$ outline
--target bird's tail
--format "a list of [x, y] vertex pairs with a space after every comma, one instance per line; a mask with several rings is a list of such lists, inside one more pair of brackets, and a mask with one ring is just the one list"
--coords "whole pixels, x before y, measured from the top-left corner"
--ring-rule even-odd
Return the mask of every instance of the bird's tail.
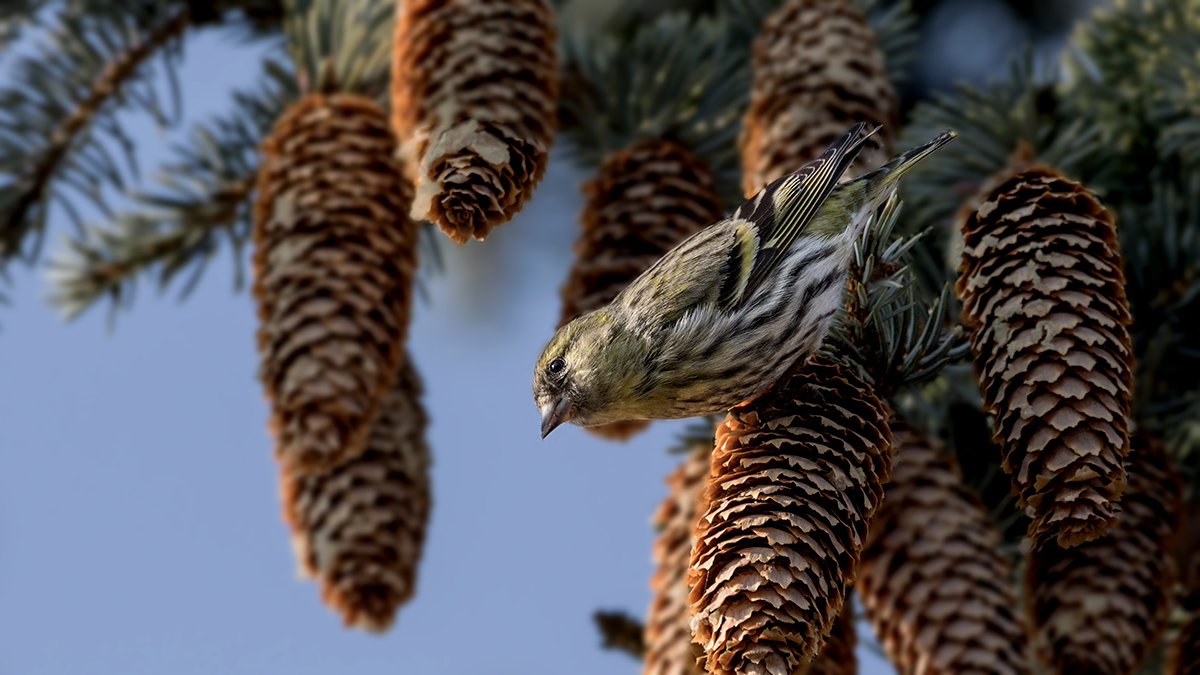
[[872, 202], [880, 200], [888, 194], [895, 185], [899, 178], [924, 158], [948, 144], [956, 138], [956, 132], [948, 131], [922, 145], [912, 149], [898, 156], [880, 168], [863, 175], [860, 179], [866, 182], [868, 196], [868, 200]]

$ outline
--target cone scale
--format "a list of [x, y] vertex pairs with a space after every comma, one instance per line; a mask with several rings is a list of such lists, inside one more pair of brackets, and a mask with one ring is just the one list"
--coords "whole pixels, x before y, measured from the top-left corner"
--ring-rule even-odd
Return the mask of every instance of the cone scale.
[[365, 451], [324, 471], [301, 473], [284, 466], [281, 472], [284, 516], [292, 530], [293, 547], [302, 574], [320, 581], [322, 600], [342, 615], [344, 624], [373, 631], [384, 631], [392, 624], [397, 608], [412, 596], [430, 509], [430, 455], [424, 437], [427, 420], [419, 400], [423, 388], [415, 371], [406, 360], [388, 393], [370, 433]]
[[709, 482], [700, 509], [689, 575], [695, 641], [704, 648], [707, 672], [713, 675], [790, 675], [808, 664], [824, 645], [854, 580], [868, 525], [883, 496], [883, 486], [890, 473], [890, 435], [887, 407], [853, 370], [817, 354], [798, 373], [748, 404], [734, 408], [718, 429]]
[[868, 543], [862, 557], [857, 588], [866, 614], [887, 656], [900, 675], [1028, 675], [1024, 630], [1017, 612], [1018, 602], [1009, 565], [997, 548], [1001, 538], [980, 499], [966, 487], [956, 461], [902, 421], [893, 421], [893, 473], [885, 494], [884, 505], [872, 523]]
[[361, 453], [375, 415], [399, 365], [409, 319], [417, 226], [406, 216], [412, 195], [394, 155], [396, 145], [382, 110], [368, 99], [351, 95], [309, 95], [282, 114], [263, 146], [255, 209], [254, 293], [260, 322], [257, 338], [261, 359], [260, 375], [271, 405], [271, 424], [276, 440], [276, 457], [291, 467], [304, 471], [325, 469]]
[[1118, 521], [1106, 536], [1071, 548], [1060, 548], [1049, 535], [1033, 543], [1026, 575], [1026, 594], [1032, 626], [1036, 629], [1037, 656], [1053, 673], [1066, 674], [1123, 675], [1133, 673], [1164, 629], [1169, 609], [1170, 591], [1176, 575], [1170, 549], [1178, 529], [1182, 500], [1182, 485], [1169, 457], [1157, 440], [1138, 433], [1127, 461], [1129, 482]]
[[554, 129], [558, 91], [557, 29], [555, 13], [548, 0], [406, 0], [398, 3], [393, 55], [392, 102], [394, 127], [403, 144], [416, 189], [411, 215], [415, 219], [430, 219], [457, 243], [484, 239], [492, 228], [511, 219], [518, 212], [545, 170]]
[[753, 85], [740, 139], [744, 192], [749, 198], [771, 181], [796, 170], [818, 156], [854, 122], [866, 122], [883, 126], [846, 175], [851, 178], [878, 166], [891, 157], [893, 131], [898, 127], [898, 111], [895, 94], [885, 69], [883, 57], [864, 15], [844, 0], [788, 0], [766, 18], [753, 46]]
[[852, 603], [847, 599], [839, 616], [835, 622], [832, 630], [816, 658], [802, 671], [802, 675], [856, 675], [858, 671], [858, 664], [855, 652], [857, 640]]
[[1031, 537], [1053, 536], [1065, 547], [1100, 537], [1115, 520], [1124, 483], [1123, 458], [1128, 450], [1128, 418], [1131, 404], [1132, 344], [1128, 327], [1130, 318], [1113, 218], [1088, 189], [1043, 167], [1035, 167], [1001, 180], [963, 224], [964, 248], [956, 289], [962, 303], [986, 407], [996, 416], [995, 436], [1003, 451], [1002, 468], [1011, 474], [1022, 503], [1032, 509]]
[[669, 492], [654, 515], [653, 522], [660, 529], [653, 547], [653, 559], [657, 566], [650, 582], [653, 597], [648, 611], [644, 636], [646, 648], [643, 675], [704, 675], [704, 670], [697, 661], [703, 655], [691, 639], [687, 576], [695, 524], [698, 517], [697, 507], [709, 473], [712, 444], [711, 440], [695, 447], [666, 479]]

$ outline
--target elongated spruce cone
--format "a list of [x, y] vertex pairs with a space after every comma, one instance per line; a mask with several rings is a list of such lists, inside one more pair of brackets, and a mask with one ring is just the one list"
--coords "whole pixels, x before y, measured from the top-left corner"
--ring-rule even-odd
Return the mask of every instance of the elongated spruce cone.
[[1127, 460], [1128, 482], [1119, 519], [1106, 536], [1071, 548], [1060, 548], [1049, 534], [1033, 542], [1026, 579], [1031, 624], [1037, 629], [1037, 656], [1055, 673], [1066, 675], [1124, 675], [1133, 673], [1163, 630], [1169, 609], [1170, 592], [1175, 578], [1174, 562], [1169, 550], [1178, 527], [1182, 501], [1182, 482], [1159, 441], [1140, 433], [1133, 436], [1133, 446]]
[[733, 409], [718, 429], [710, 477], [696, 531], [689, 578], [695, 641], [705, 648], [707, 671], [713, 675], [792, 675], [818, 654], [842, 608], [848, 588], [853, 584], [868, 525], [881, 500], [891, 470], [888, 408], [855, 372], [818, 353], [792, 377], [751, 402]]
[[847, 173], [850, 178], [877, 167], [890, 158], [894, 132], [898, 125], [898, 104], [879, 48], [864, 15], [845, 0], [789, 0], [767, 17], [753, 47], [753, 87], [740, 138], [744, 191], [748, 198], [768, 183], [795, 170], [818, 156], [854, 122], [866, 122], [883, 126]]
[[[635, 278], [651, 266], [665, 253], [687, 237], [721, 218], [722, 210], [714, 179], [706, 164], [683, 147], [665, 140], [653, 139], [640, 141], [605, 158], [594, 178], [585, 183], [582, 189], [588, 200], [580, 216], [582, 231], [574, 246], [575, 259], [561, 292], [563, 302], [559, 328], [580, 315], [606, 305]], [[633, 420], [589, 428], [592, 433], [606, 438], [624, 440], [646, 427], [647, 421]]]
[[302, 574], [320, 580], [322, 600], [342, 615], [344, 624], [374, 631], [386, 630], [393, 622], [397, 608], [412, 596], [430, 509], [429, 452], [424, 436], [427, 419], [420, 402], [421, 382], [407, 359], [403, 364], [371, 430], [366, 450], [357, 457], [339, 463], [325, 471], [303, 474], [284, 466], [281, 475], [285, 519], [292, 529], [293, 548]]
[[858, 671], [858, 664], [855, 652], [857, 637], [852, 604], [847, 597], [841, 613], [835, 622], [833, 628], [819, 654], [806, 668], [801, 671], [802, 675], [856, 675]]
[[1002, 181], [963, 224], [964, 248], [956, 289], [963, 306], [986, 406], [996, 417], [995, 435], [1004, 452], [1002, 467], [1010, 474], [1023, 503], [1032, 509], [1031, 536], [1055, 535], [1063, 547], [1100, 537], [1115, 520], [1124, 483], [1123, 458], [1127, 451], [1132, 375], [1132, 346], [1128, 327], [1130, 318], [1113, 218], [1088, 189], [1039, 166]]
[[457, 243], [484, 239], [493, 227], [511, 219], [521, 208], [545, 170], [554, 130], [558, 90], [557, 27], [554, 9], [548, 0], [406, 0], [397, 3], [392, 85], [393, 124], [402, 142], [417, 187], [411, 217], [432, 220]]
[[634, 279], [685, 238], [722, 218], [722, 209], [711, 172], [705, 163], [681, 146], [661, 139], [641, 141], [607, 156], [594, 177], [581, 187], [588, 200], [580, 216], [582, 231], [574, 246], [575, 260], [561, 292], [563, 302], [559, 328], [580, 315], [607, 305]]
[[698, 645], [692, 644], [687, 579], [699, 502], [708, 477], [713, 444], [711, 440], [705, 443], [696, 442], [695, 447], [666, 479], [670, 493], [661, 503], [652, 521], [659, 530], [653, 549], [653, 558], [657, 566], [650, 581], [652, 596], [645, 626], [644, 641], [646, 648], [643, 671], [644, 675], [704, 675], [704, 670], [697, 661], [704, 655]]
[[367, 99], [349, 95], [310, 95], [286, 110], [263, 145], [255, 208], [253, 293], [258, 303], [258, 345], [262, 360], [260, 375], [272, 405], [271, 426], [276, 436], [276, 457], [301, 470], [322, 470], [361, 453], [373, 419], [401, 361], [411, 302], [417, 225], [406, 216], [413, 194], [394, 155], [396, 145], [383, 110]]
[[1165, 675], [1200, 675], [1200, 613], [1194, 612], [1182, 628], [1171, 649], [1168, 663], [1164, 671]]
[[1017, 611], [1019, 605], [1010, 567], [998, 550], [1000, 536], [980, 499], [965, 485], [957, 461], [903, 422], [893, 421], [893, 469], [883, 506], [873, 522], [861, 562], [857, 586], [864, 610], [885, 652], [900, 675], [1016, 675], [1028, 673], [1025, 633]]

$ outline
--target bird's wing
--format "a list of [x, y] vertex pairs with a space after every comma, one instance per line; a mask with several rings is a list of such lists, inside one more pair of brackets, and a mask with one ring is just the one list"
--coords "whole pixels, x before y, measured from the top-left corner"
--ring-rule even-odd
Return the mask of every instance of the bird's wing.
[[737, 300], [738, 306], [747, 301], [784, 257], [787, 251], [813, 219], [845, 171], [858, 155], [864, 143], [879, 128], [869, 129], [867, 124], [859, 122], [818, 157], [795, 172], [773, 181], [735, 211], [730, 219], [750, 221], [757, 230], [758, 246], [751, 271]]
[[744, 220], [726, 219], [696, 233], [671, 250], [619, 294], [613, 303], [621, 305], [635, 316], [644, 316], [653, 324], [674, 322], [689, 311], [705, 304], [724, 309], [732, 309], [741, 298], [758, 249], [758, 235], [752, 224]]

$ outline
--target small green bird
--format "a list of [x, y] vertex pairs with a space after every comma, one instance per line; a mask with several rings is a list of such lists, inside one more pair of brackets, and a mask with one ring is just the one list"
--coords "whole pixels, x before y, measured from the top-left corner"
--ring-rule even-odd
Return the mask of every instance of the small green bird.
[[866, 218], [858, 217], [882, 205], [895, 189], [897, 179], [920, 160], [950, 142], [955, 134], [948, 132], [874, 170], [839, 186], [838, 181], [875, 130], [860, 122], [806, 166], [767, 185], [731, 215], [683, 241], [632, 282], [609, 305], [574, 319], [555, 334], [537, 361], [533, 381], [534, 400], [541, 413], [542, 438], [566, 421], [585, 427], [626, 420], [681, 418], [722, 412], [760, 394], [821, 345], [838, 308], [853, 249]]

